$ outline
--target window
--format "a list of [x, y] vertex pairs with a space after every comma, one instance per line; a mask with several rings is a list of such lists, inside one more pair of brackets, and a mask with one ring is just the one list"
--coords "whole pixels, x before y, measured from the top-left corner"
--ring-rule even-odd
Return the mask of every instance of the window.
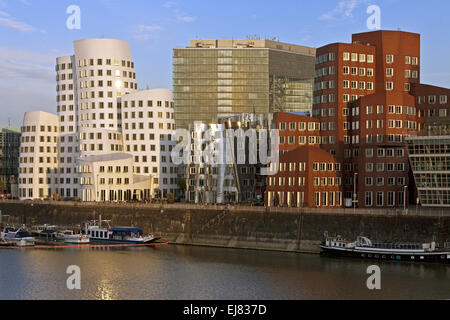
[[411, 64], [411, 57], [409, 56], [405, 56], [405, 64]]
[[346, 52], [344, 52], [343, 55], [343, 60], [345, 61], [349, 61], [350, 59], [350, 53]]
[[376, 197], [376, 205], [379, 206], [383, 206], [384, 202], [383, 200], [384, 196], [384, 192], [377, 192]]
[[374, 61], [374, 56], [372, 55], [367, 55], [367, 63], [373, 63]]
[[386, 82], [386, 90], [390, 90], [389, 91], [393, 90], [393, 82]]
[[431, 104], [435, 104], [436, 102], [436, 96], [429, 96], [428, 98], [428, 102]]
[[388, 77], [392, 77], [394, 74], [394, 69], [392, 68], [387, 68], [386, 71], [386, 76]]
[[347, 80], [344, 80], [343, 83], [343, 87], [344, 89], [348, 89], [349, 87], [349, 83], [351, 83]]
[[405, 83], [404, 86], [404, 90], [409, 92], [411, 87], [410, 88], [410, 83]]
[[371, 192], [366, 192], [365, 195], [365, 204], [367, 207], [371, 207], [372, 205], [372, 201], [373, 193]]
[[386, 63], [393, 63], [394, 61], [394, 55], [386, 55]]

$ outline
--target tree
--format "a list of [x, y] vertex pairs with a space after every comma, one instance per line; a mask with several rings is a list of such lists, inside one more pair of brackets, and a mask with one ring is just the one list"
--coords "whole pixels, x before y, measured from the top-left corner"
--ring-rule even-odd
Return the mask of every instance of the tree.
[[4, 186], [5, 186], [3, 181], [0, 181], [0, 193], [3, 192]]

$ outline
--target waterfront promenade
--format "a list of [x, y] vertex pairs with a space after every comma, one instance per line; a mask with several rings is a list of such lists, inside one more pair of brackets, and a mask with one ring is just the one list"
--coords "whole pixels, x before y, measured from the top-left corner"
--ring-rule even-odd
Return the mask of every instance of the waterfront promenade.
[[384, 241], [426, 243], [434, 241], [444, 246], [450, 242], [450, 213], [446, 210], [409, 208], [408, 214], [403, 210], [373, 210], [355, 209], [323, 210], [307, 208], [273, 208], [242, 206], [204, 206], [185, 204], [103, 203], [22, 201], [0, 201], [0, 210], [5, 217], [2, 222], [8, 224], [75, 226], [82, 226], [89, 220], [110, 220], [110, 226], [135, 226], [140, 228], [146, 233], [152, 233], [168, 242], [173, 244], [266, 250], [317, 253], [325, 231], [331, 236], [339, 235], [349, 240], [355, 240], [359, 236], [366, 236], [373, 240]]
[[8, 200], [0, 200], [0, 204], [4, 203], [9, 204], [45, 205], [53, 205], [69, 207], [86, 207], [109, 208], [113, 207], [132, 208], [146, 208], [154, 210], [189, 210], [193, 212], [196, 210], [211, 210], [222, 211], [227, 210], [233, 212], [260, 212], [269, 213], [312, 214], [316, 213], [325, 214], [365, 215], [388, 216], [432, 216], [436, 217], [443, 216], [450, 216], [450, 208], [438, 207], [435, 208], [431, 207], [409, 206], [406, 211], [402, 208], [378, 208], [370, 209], [352, 208], [330, 209], [311, 208], [307, 207], [303, 208], [254, 206], [246, 205], [207, 205], [183, 203], [172, 203], [174, 204], [162, 203], [130, 202], [86, 202], [64, 201], [48, 201], [36, 200], [32, 201]]

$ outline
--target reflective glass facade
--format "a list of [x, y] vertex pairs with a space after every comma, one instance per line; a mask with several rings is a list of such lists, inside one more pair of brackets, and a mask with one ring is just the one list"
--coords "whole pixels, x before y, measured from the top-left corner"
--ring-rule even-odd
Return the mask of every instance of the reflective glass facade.
[[422, 206], [446, 206], [450, 207], [450, 135], [437, 136], [415, 137], [407, 138], [407, 143], [411, 165]]
[[187, 48], [183, 49], [174, 49], [173, 71], [174, 96], [177, 128], [186, 128], [195, 121], [201, 121], [205, 123], [213, 123], [217, 121], [217, 116], [244, 113], [264, 113], [280, 111], [299, 112], [310, 112], [312, 108], [312, 95], [315, 57], [294, 52], [290, 52], [265, 48]]
[[0, 127], [0, 178], [1, 184], [0, 192], [7, 193], [11, 193], [11, 183], [16, 183], [18, 175], [19, 159], [20, 137], [21, 137], [20, 128], [9, 128]]

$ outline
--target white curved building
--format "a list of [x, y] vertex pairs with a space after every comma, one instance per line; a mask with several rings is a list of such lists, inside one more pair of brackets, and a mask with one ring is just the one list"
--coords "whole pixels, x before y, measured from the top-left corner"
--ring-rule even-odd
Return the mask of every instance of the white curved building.
[[134, 165], [133, 169], [135, 174], [145, 176], [151, 178], [151, 196], [155, 195], [155, 190], [159, 189], [163, 197], [167, 197], [168, 193], [176, 194], [177, 184], [177, 166], [172, 163], [171, 158], [172, 149], [176, 144], [173, 138], [175, 127], [173, 96], [171, 91], [167, 89], [142, 90], [122, 97], [122, 118], [123, 134], [125, 149], [124, 151], [133, 155]]
[[21, 141], [19, 163], [19, 196], [21, 200], [26, 199], [47, 198], [56, 193], [56, 189], [59, 184], [58, 169], [58, 150], [59, 124], [57, 116], [46, 112], [34, 111], [25, 114], [23, 123]]
[[[116, 201], [149, 198], [155, 188], [166, 190], [166, 196], [169, 192], [176, 193], [177, 184], [175, 168], [169, 165], [170, 160], [169, 141], [165, 139], [173, 134], [174, 127], [173, 102], [171, 90], [162, 89], [137, 92], [136, 74], [134, 70], [134, 63], [128, 43], [120, 40], [110, 39], [87, 39], [74, 42], [74, 55], [57, 58], [56, 64], [57, 98], [57, 114], [56, 120], [58, 129], [56, 152], [57, 165], [52, 182], [49, 186], [52, 192], [29, 192], [27, 198], [43, 198], [57, 194], [62, 198], [80, 198], [84, 201]], [[139, 152], [130, 147], [124, 139], [123, 115], [131, 116], [131, 112], [124, 112], [123, 103], [138, 103], [145, 100], [155, 102], [155, 118], [147, 117], [145, 121], [147, 130], [135, 129], [130, 118], [126, 119], [126, 137], [139, 136]], [[107, 171], [102, 173], [97, 162], [110, 165], [114, 161], [118, 162], [117, 167], [129, 167], [131, 177], [118, 177], [114, 183], [101, 185], [100, 181], [111, 181]], [[151, 176], [149, 172], [154, 173], [153, 166], [157, 166], [157, 176]], [[24, 184], [22, 189], [30, 189], [30, 184]], [[125, 181], [129, 183], [117, 185], [117, 181]], [[158, 148], [151, 148], [155, 143]], [[154, 128], [148, 127], [150, 122]], [[163, 117], [158, 116], [162, 111]], [[28, 126], [24, 121], [24, 127]]]

